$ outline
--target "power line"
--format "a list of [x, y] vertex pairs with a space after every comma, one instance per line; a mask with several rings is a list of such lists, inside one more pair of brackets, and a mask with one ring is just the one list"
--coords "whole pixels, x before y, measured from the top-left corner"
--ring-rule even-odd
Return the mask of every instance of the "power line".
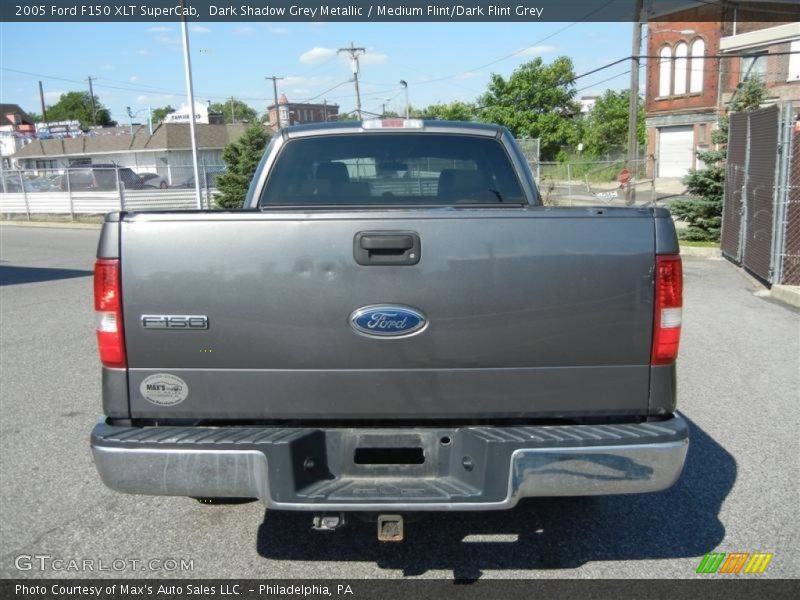
[[526, 51], [539, 45], [549, 40], [570, 28], [584, 21], [607, 7], [618, 0], [609, 0], [599, 7], [589, 12], [580, 19], [567, 25], [531, 44], [506, 55], [470, 69], [447, 76], [413, 82], [411, 82], [415, 85], [427, 84], [452, 79], [465, 74], [488, 67], [518, 55], [522, 54]]

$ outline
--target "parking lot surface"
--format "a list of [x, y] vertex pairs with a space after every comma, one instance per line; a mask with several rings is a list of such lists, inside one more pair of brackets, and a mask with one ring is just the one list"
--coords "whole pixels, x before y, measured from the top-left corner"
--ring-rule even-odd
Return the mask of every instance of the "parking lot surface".
[[[355, 521], [340, 533], [309, 532], [310, 516], [265, 511], [260, 503], [206, 506], [189, 499], [126, 496], [106, 489], [95, 473], [89, 449], [89, 432], [100, 415], [100, 372], [95, 349], [91, 274], [98, 231], [0, 226], [0, 540], [0, 577], [151, 577], [388, 578], [411, 576], [444, 578], [627, 577], [691, 578], [706, 552], [774, 552], [774, 557], [762, 577], [797, 577], [800, 573], [800, 526], [797, 519], [800, 466], [800, 318], [796, 311], [753, 294], [756, 286], [727, 261], [685, 257], [685, 309], [679, 368], [679, 407], [691, 424], [691, 443], [685, 472], [676, 487], [658, 494], [577, 499], [529, 499], [514, 510], [497, 513], [434, 514], [406, 525], [406, 542], [383, 545], [376, 540], [374, 525]], [[95, 561], [189, 559], [193, 569], [170, 571], [139, 566], [118, 571], [84, 572], [43, 570], [18, 557], [31, 555]]]

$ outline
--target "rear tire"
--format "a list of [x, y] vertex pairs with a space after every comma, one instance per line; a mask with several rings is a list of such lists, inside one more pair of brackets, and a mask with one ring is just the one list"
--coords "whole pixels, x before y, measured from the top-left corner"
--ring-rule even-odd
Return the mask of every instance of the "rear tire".
[[168, 186], [166, 182], [162, 181], [159, 186], [161, 190], [167, 189]]

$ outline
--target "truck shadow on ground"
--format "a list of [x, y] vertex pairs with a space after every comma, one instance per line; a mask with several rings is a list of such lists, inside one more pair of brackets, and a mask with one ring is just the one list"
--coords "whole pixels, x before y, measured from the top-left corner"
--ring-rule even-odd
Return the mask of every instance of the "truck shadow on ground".
[[689, 420], [691, 442], [684, 471], [678, 483], [667, 491], [653, 494], [597, 497], [525, 499], [513, 510], [497, 512], [430, 513], [418, 521], [407, 522], [404, 543], [383, 543], [376, 540], [376, 524], [350, 519], [346, 528], [336, 532], [310, 532], [311, 515], [286, 512], [268, 511], [258, 532], [257, 551], [265, 558], [280, 560], [375, 562], [381, 568], [402, 570], [404, 575], [420, 575], [431, 570], [451, 570], [457, 579], [476, 580], [487, 570], [550, 569], [571, 569], [592, 561], [609, 561], [698, 557], [714, 549], [724, 538], [725, 530], [717, 515], [736, 478], [736, 463], [734, 457]]
[[29, 267], [12, 266], [2, 265], [0, 268], [0, 286], [4, 286], [48, 281], [91, 276], [94, 272], [86, 270], [55, 268]]

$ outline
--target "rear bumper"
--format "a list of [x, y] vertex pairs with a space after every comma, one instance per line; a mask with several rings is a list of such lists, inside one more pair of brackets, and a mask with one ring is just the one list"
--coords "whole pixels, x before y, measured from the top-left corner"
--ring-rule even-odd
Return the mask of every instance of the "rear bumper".
[[[687, 423], [677, 415], [665, 421], [637, 424], [500, 427], [417, 428], [391, 429], [232, 427], [114, 427], [100, 422], [92, 432], [91, 443], [95, 464], [104, 483], [117, 491], [142, 494], [211, 497], [258, 497], [271, 508], [287, 510], [354, 511], [493, 510], [511, 508], [523, 497], [600, 495], [656, 492], [672, 486], [680, 476], [688, 447]], [[425, 458], [421, 464], [356, 464], [355, 449], [412, 448]]]

